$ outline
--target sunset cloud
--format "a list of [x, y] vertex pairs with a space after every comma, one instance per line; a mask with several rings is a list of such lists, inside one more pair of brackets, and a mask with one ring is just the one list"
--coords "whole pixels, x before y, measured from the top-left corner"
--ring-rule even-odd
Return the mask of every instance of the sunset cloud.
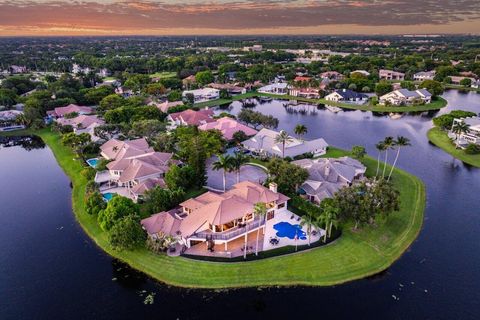
[[182, 34], [190, 29], [192, 34], [289, 33], [293, 31], [300, 33], [377, 33], [430, 32], [446, 33], [451, 32], [479, 33], [480, 29], [480, 0], [384, 0], [326, 0], [322, 1], [304, 0], [241, 0], [177, 1], [168, 0], [158, 1], [137, 1], [133, 2], [109, 0], [85, 1], [69, 1], [27, 0], [20, 1], [0, 0], [0, 35], [35, 34]]

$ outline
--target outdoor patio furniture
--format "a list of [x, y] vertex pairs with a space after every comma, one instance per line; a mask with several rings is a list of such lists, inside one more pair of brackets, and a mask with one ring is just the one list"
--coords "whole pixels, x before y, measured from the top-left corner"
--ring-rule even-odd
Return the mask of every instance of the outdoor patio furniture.
[[294, 215], [292, 213], [292, 217], [291, 215], [290, 219], [294, 219]]

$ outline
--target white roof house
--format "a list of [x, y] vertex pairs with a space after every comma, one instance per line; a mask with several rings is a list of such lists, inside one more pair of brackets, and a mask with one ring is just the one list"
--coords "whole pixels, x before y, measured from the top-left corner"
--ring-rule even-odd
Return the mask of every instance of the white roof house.
[[[256, 135], [242, 143], [243, 147], [253, 152], [270, 156], [282, 157], [283, 147], [281, 143], [276, 143], [275, 139], [279, 134], [279, 132], [263, 128]], [[285, 157], [294, 157], [306, 153], [312, 153], [316, 156], [325, 154], [328, 146], [327, 142], [323, 138], [307, 141], [309, 140], [302, 140], [291, 137], [291, 140], [285, 144]]]
[[264, 86], [258, 89], [258, 92], [262, 93], [266, 93], [275, 94], [284, 95], [288, 93], [289, 86], [287, 83], [283, 82], [277, 82], [279, 83], [275, 83]]
[[426, 104], [430, 103], [432, 98], [432, 94], [428, 90], [424, 89], [420, 89], [413, 91], [406, 89], [401, 89], [390, 92], [384, 95], [379, 98], [379, 104], [383, 105], [388, 104], [399, 106], [400, 105], [411, 104], [417, 101], [421, 101]]
[[220, 90], [212, 88], [202, 88], [204, 89], [188, 90], [187, 90], [182, 93], [182, 97], [184, 98], [189, 94], [193, 94], [195, 103], [198, 103], [211, 100], [219, 99], [220, 95]]
[[414, 74], [413, 79], [416, 81], [433, 80], [437, 71], [433, 70], [431, 71], [425, 71], [419, 72]]
[[[471, 143], [475, 144], [480, 145], [480, 117], [470, 117], [461, 119], [455, 118], [453, 122], [452, 129], [459, 123], [466, 123], [469, 127], [469, 132], [464, 132], [459, 136], [457, 141], [457, 145], [461, 147], [465, 147]], [[452, 131], [449, 136], [457, 138], [455, 134]]]

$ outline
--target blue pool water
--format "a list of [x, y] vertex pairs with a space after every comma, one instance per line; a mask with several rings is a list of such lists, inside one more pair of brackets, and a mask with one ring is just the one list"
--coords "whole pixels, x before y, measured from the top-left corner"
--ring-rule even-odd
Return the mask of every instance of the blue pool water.
[[104, 193], [103, 196], [104, 200], [108, 202], [109, 201], [113, 198], [114, 194], [112, 193]]
[[97, 165], [99, 160], [97, 159], [99, 158], [94, 158], [86, 160], [87, 164], [93, 168], [95, 168]]
[[306, 240], [306, 234], [303, 230], [302, 232], [302, 227], [298, 224], [293, 225], [287, 222], [279, 222], [272, 227], [277, 231], [276, 235], [279, 237], [286, 237], [290, 239], [294, 239], [297, 234], [298, 239], [305, 240]]

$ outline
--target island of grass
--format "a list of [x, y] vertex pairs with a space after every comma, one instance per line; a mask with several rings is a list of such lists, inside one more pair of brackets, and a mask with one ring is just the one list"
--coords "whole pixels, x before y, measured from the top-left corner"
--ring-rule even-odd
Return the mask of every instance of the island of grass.
[[287, 95], [281, 95], [253, 92], [234, 96], [228, 99], [218, 99], [195, 104], [195, 106], [201, 108], [229, 104], [232, 102], [248, 98], [263, 96], [278, 99], [285, 99], [301, 101], [313, 104], [324, 104], [339, 107], [345, 109], [369, 111], [375, 112], [388, 113], [424, 112], [427, 111], [437, 110], [441, 109], [447, 105], [447, 101], [441, 97], [434, 97], [431, 103], [422, 105], [402, 106], [392, 106], [374, 105], [370, 103], [362, 105], [353, 104], [338, 102], [328, 101], [324, 99], [314, 99], [304, 98]]
[[[342, 236], [331, 244], [293, 254], [246, 262], [215, 262], [199, 261], [181, 257], [172, 257], [156, 254], [146, 249], [139, 249], [132, 251], [115, 251], [109, 245], [106, 232], [101, 231], [95, 216], [85, 214], [84, 198], [87, 180], [81, 173], [83, 166], [82, 162], [74, 160], [76, 155], [68, 148], [62, 145], [59, 133], [51, 132], [49, 128], [36, 131], [9, 132], [10, 135], [33, 134], [40, 136], [51, 149], [59, 164], [72, 181], [72, 207], [76, 218], [84, 230], [99, 247], [112, 256], [147, 274], [153, 278], [170, 285], [197, 288], [224, 288], [279, 285], [284, 286], [300, 285], [319, 286], [333, 285], [367, 277], [383, 271], [392, 265], [410, 246], [421, 230], [426, 199], [424, 185], [418, 178], [402, 170], [395, 169], [392, 176], [394, 185], [400, 192], [401, 206], [400, 211], [392, 214], [385, 222], [352, 232], [352, 225], [344, 226]], [[362, 161], [367, 167], [367, 175], [372, 175], [376, 167], [376, 160], [367, 156]], [[331, 147], [327, 156], [339, 157], [350, 153]]]
[[442, 130], [438, 127], [434, 127], [428, 131], [427, 134], [429, 141], [435, 145], [451, 155], [457, 159], [461, 160], [463, 162], [476, 167], [480, 167], [480, 154], [467, 154], [464, 150], [457, 148], [450, 138], [448, 136], [447, 132]]

